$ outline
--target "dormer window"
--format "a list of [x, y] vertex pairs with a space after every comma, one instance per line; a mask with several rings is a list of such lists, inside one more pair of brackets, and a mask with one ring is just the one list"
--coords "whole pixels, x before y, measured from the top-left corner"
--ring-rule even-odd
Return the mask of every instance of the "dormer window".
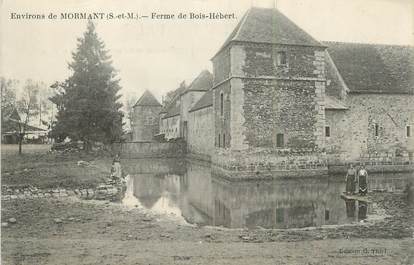
[[287, 59], [286, 52], [284, 51], [281, 51], [277, 52], [277, 66], [283, 66], [287, 64]]

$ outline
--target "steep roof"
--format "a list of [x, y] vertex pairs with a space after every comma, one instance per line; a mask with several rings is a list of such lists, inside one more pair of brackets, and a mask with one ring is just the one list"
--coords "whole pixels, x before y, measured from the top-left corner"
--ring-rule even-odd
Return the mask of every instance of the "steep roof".
[[210, 90], [206, 92], [195, 105], [191, 108], [190, 112], [196, 111], [213, 105], [213, 97], [212, 90]]
[[177, 95], [170, 103], [165, 109], [164, 113], [166, 113], [166, 114], [163, 119], [176, 116], [180, 114], [180, 95]]
[[248, 10], [233, 31], [226, 40], [220, 49], [219, 52], [231, 42], [233, 41], [246, 42], [266, 43], [279, 44], [299, 45], [314, 46], [324, 46], [303, 30], [288, 18], [276, 9], [262, 8], [256, 8], [256, 7]]
[[2, 115], [2, 119], [6, 120], [21, 121], [20, 115], [15, 107], [7, 108], [9, 107], [5, 107], [1, 109]]
[[331, 42], [324, 42], [328, 48], [328, 52], [341, 76], [351, 93], [408, 93], [412, 94], [414, 91], [414, 47], [406, 46], [370, 44]]
[[167, 106], [163, 108], [162, 113], [166, 113], [165, 118], [173, 117], [180, 114], [180, 97], [181, 95], [191, 91], [197, 91], [202, 92], [207, 91], [211, 89], [213, 84], [213, 75], [207, 70], [203, 70], [192, 82], [187, 88], [181, 84], [179, 88], [175, 90], [175, 96], [171, 102]]
[[136, 103], [134, 106], [162, 106], [150, 91], [146, 90]]
[[16, 133], [20, 132], [21, 129], [22, 131], [25, 125], [25, 131], [47, 131], [44, 129], [40, 128], [27, 124], [26, 125], [22, 122], [12, 119], [8, 119], [2, 124], [3, 128], [2, 129], [3, 133]]
[[213, 85], [213, 75], [207, 70], [203, 70], [192, 82], [189, 87], [188, 87], [184, 93], [191, 91], [206, 91], [210, 90]]

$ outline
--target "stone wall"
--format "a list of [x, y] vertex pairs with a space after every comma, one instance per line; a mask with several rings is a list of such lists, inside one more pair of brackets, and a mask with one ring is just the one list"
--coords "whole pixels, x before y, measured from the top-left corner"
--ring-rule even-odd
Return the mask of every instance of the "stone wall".
[[276, 136], [279, 132], [284, 134], [285, 149], [294, 151], [298, 150], [315, 151], [319, 148], [316, 134], [319, 124], [318, 120], [319, 106], [315, 99], [317, 89], [314, 81], [300, 81], [270, 80], [266, 82], [255, 79], [246, 79], [244, 82], [244, 106], [243, 106], [245, 122], [243, 125], [245, 129], [246, 140], [250, 147], [272, 147], [276, 148]]
[[159, 132], [159, 113], [162, 107], [154, 106], [135, 106], [132, 115], [131, 125], [132, 129], [132, 141], [151, 141], [155, 135]]
[[[187, 140], [189, 131], [190, 130], [189, 119], [189, 111], [199, 99], [203, 96], [205, 92], [203, 91], [190, 91], [181, 96], [180, 115], [181, 128], [182, 132], [181, 131], [181, 136]], [[187, 124], [187, 129], [185, 129], [185, 121]], [[186, 131], [183, 130], [188, 130]]]
[[[349, 94], [345, 102], [350, 110], [342, 111], [326, 110], [326, 125], [330, 127], [331, 135], [326, 138], [326, 150], [331, 164], [347, 161], [372, 160], [391, 161], [396, 157], [405, 158], [409, 161], [414, 151], [414, 136], [412, 135], [414, 120], [414, 95], [370, 94]], [[411, 125], [411, 137], [407, 137], [406, 132], [406, 125]], [[376, 136], [376, 123], [378, 127], [378, 136]]]
[[126, 187], [122, 180], [116, 181], [110, 180], [105, 183], [100, 184], [95, 188], [83, 188], [67, 189], [58, 187], [49, 189], [41, 189], [32, 186], [28, 187], [12, 187], [2, 186], [2, 190], [1, 199], [4, 200], [27, 199], [43, 198], [47, 199], [51, 198], [55, 198], [78, 197], [82, 199], [108, 200], [113, 201], [120, 201], [124, 194]]
[[[215, 139], [214, 144], [217, 149], [220, 145], [220, 148], [226, 147], [230, 147], [231, 137], [230, 125], [231, 121], [231, 99], [230, 101], [231, 95], [231, 91], [230, 81], [227, 81], [214, 88], [213, 93], [213, 105], [214, 117]], [[223, 113], [221, 113], [221, 97], [223, 97]], [[222, 144], [224, 140], [224, 145]]]
[[184, 142], [178, 141], [180, 142], [168, 142], [164, 143], [156, 142], [134, 142], [116, 143], [112, 144], [112, 153], [120, 153], [122, 158], [167, 158], [184, 157], [186, 150]]
[[246, 139], [245, 129], [244, 125], [246, 120], [245, 119], [244, 109], [245, 103], [245, 95], [243, 84], [243, 80], [239, 78], [232, 78], [230, 84], [231, 82], [231, 91], [232, 91], [230, 100], [231, 104], [230, 115], [231, 119], [230, 124], [230, 132], [231, 130], [230, 138], [231, 142], [230, 143], [230, 148], [235, 151], [246, 150], [248, 146]]
[[212, 59], [213, 67], [213, 78], [214, 76], [213, 84], [214, 86], [222, 82], [227, 79], [231, 76], [230, 69], [231, 65], [230, 60], [230, 47], [226, 47], [228, 48], [224, 49]]
[[200, 154], [211, 155], [213, 151], [214, 147], [214, 124], [212, 107], [213, 106], [201, 109], [189, 113], [189, 127], [187, 145], [189, 152], [195, 154]]
[[[238, 55], [232, 57], [232, 70], [235, 71], [231, 76], [237, 76], [241, 74], [244, 77], [266, 77], [290, 79], [294, 78], [301, 79], [306, 78], [325, 79], [325, 55], [324, 48], [316, 47], [309, 47], [293, 45], [289, 46], [285, 45], [280, 45], [244, 43], [243, 46], [239, 45], [232, 48], [232, 52]], [[286, 56], [286, 63], [278, 65], [276, 61], [279, 52], [285, 52]]]
[[328, 174], [326, 157], [322, 154], [313, 152], [307, 153], [294, 153], [284, 150], [279, 150], [275, 151], [264, 148], [258, 148], [240, 151], [236, 151], [229, 149], [216, 149], [211, 158], [212, 167], [217, 169], [225, 178], [232, 179], [275, 179], [287, 177], [307, 177], [316, 176], [320, 177]]

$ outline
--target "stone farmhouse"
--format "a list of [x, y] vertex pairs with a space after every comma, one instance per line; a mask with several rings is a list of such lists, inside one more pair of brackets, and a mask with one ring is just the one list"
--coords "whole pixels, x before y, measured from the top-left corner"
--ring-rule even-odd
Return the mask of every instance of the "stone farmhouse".
[[[282, 170], [309, 170], [319, 174], [330, 165], [354, 161], [374, 161], [391, 164], [398, 160], [402, 163], [412, 164], [414, 148], [413, 128], [414, 124], [414, 47], [404, 46], [332, 42], [319, 42], [290, 20], [276, 9], [250, 8], [218, 51], [212, 58], [213, 74], [205, 69], [188, 87], [182, 86], [177, 89], [174, 98], [163, 108], [150, 93], [146, 92], [136, 105], [133, 126], [133, 140], [150, 139], [156, 134], [162, 134], [166, 140], [181, 138], [186, 141], [188, 154], [207, 160], [228, 170], [243, 171], [246, 167], [259, 172], [263, 168]], [[155, 129], [155, 117], [160, 125]]]

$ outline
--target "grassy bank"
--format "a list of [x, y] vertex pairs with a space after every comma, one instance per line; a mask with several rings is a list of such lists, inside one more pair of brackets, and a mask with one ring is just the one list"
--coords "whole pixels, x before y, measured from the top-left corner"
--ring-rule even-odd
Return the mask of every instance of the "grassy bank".
[[[23, 145], [23, 155], [18, 155], [18, 145], [2, 145], [1, 169], [2, 177], [2, 186], [6, 185], [9, 186], [20, 187], [35, 186], [39, 188], [52, 188], [56, 187], [73, 188], [92, 188], [109, 176], [111, 165], [111, 158], [106, 155], [89, 154], [81, 152], [77, 153], [49, 153], [50, 146], [46, 145]], [[77, 162], [81, 160], [91, 163], [87, 166], [79, 166]]]

